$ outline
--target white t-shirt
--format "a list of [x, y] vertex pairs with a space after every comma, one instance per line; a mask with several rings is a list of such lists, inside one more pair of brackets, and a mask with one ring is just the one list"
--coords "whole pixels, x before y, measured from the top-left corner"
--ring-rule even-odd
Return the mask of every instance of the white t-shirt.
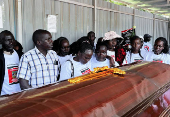
[[143, 46], [142, 46], [141, 50], [144, 50], [148, 52], [151, 52], [153, 48], [151, 44], [148, 42], [144, 42]]
[[17, 72], [18, 71], [19, 59], [18, 55], [14, 49], [14, 51], [12, 55], [10, 55], [4, 54], [5, 62], [5, 73], [4, 80], [1, 92], [1, 95], [10, 94], [11, 94], [21, 91], [18, 78], [16, 78]]
[[158, 62], [168, 64], [170, 64], [170, 55], [168, 54], [166, 54], [162, 53], [158, 55], [154, 54], [154, 52], [149, 52], [144, 59], [144, 60], [149, 61]]
[[[115, 66], [119, 66], [119, 65], [115, 60], [115, 51], [111, 51], [107, 50], [107, 55], [112, 57], [113, 58], [115, 62]], [[127, 64], [127, 62], [124, 58], [123, 63], [122, 65]]]
[[71, 62], [69, 62], [72, 61], [74, 70], [74, 76], [72, 77], [76, 77], [81, 75], [86, 74], [91, 72], [91, 61], [90, 61], [85, 64], [80, 63], [82, 62], [78, 62], [74, 60], [73, 61], [73, 56], [70, 60], [71, 61], [67, 61], [61, 66], [60, 79], [60, 81], [65, 80], [71, 78], [72, 71], [71, 66]]
[[58, 56], [59, 60], [61, 65], [68, 60], [72, 58], [72, 55], [67, 55], [63, 57], [62, 56]]
[[107, 58], [105, 61], [97, 61], [95, 56], [93, 56], [91, 60], [91, 69], [93, 72], [93, 69], [97, 67], [101, 67], [108, 66], [110, 69], [110, 62]]
[[128, 63], [128, 64], [139, 61], [143, 61], [144, 57], [143, 58], [138, 54], [140, 53], [135, 54], [130, 52], [127, 52], [126, 55], [126, 59]]

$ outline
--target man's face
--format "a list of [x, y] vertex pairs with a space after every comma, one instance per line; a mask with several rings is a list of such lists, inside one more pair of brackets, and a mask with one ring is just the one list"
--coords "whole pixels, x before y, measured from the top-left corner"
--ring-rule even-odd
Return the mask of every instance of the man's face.
[[79, 53], [79, 59], [82, 64], [86, 64], [91, 58], [93, 54], [93, 51], [91, 50], [87, 50], [83, 53]]
[[51, 34], [47, 33], [42, 35], [42, 39], [40, 41], [41, 48], [45, 49], [46, 50], [51, 50], [53, 46], [53, 42]]
[[164, 42], [160, 40], [159, 40], [155, 42], [154, 47], [154, 53], [158, 55], [163, 51], [164, 47]]
[[145, 42], [149, 42], [151, 39], [151, 37], [147, 37], [146, 39], [145, 37]]
[[96, 59], [99, 61], [104, 61], [106, 59], [107, 53], [107, 47], [105, 46], [100, 46], [98, 51], [97, 49], [96, 52]]
[[131, 44], [133, 50], [138, 52], [140, 49], [142, 44], [140, 39], [139, 38], [134, 40], [133, 41]]
[[13, 44], [14, 40], [13, 36], [9, 35], [6, 35], [4, 41], [3, 39], [2, 45], [3, 49], [8, 52], [12, 52], [13, 50]]
[[69, 42], [67, 40], [63, 40], [61, 44], [61, 54], [64, 56], [69, 54], [70, 48]]

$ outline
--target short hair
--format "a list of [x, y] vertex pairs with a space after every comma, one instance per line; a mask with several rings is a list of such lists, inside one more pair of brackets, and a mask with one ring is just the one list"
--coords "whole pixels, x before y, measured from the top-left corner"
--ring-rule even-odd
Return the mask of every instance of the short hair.
[[133, 41], [137, 39], [140, 39], [141, 43], [142, 42], [141, 38], [138, 36], [136, 35], [132, 37], [131, 36], [130, 41], [131, 45]]
[[155, 41], [155, 42], [158, 41], [163, 41], [164, 45], [163, 43], [164, 47], [164, 50], [163, 48], [162, 52], [167, 54], [169, 51], [168, 43], [166, 39], [167, 38], [162, 37], [158, 37]]
[[103, 41], [103, 37], [99, 37], [101, 38], [98, 38], [97, 43], [99, 43]]
[[92, 34], [96, 34], [92, 31], [90, 31], [89, 33], [88, 31], [87, 37], [88, 37]]
[[62, 43], [61, 45], [62, 41], [64, 41], [65, 40], [69, 42], [67, 38], [65, 37], [59, 37], [59, 38], [53, 41], [53, 46], [52, 50], [56, 51], [58, 54], [60, 51], [60, 47], [61, 49]]
[[96, 45], [96, 47], [95, 52], [100, 49], [101, 46], [105, 46], [107, 50], [107, 45], [103, 42], [98, 42]]
[[77, 40], [77, 44], [80, 45], [85, 41], [89, 41], [88, 37], [86, 36], [85, 36], [81, 37], [81, 38]]
[[0, 35], [0, 43], [2, 43], [2, 42], [5, 38], [5, 36], [10, 35], [11, 35], [13, 39], [15, 39], [13, 35], [10, 31], [6, 30], [5, 30], [1, 32]]
[[52, 34], [48, 31], [43, 29], [40, 29], [36, 30], [33, 34], [32, 39], [35, 45], [37, 45], [37, 41], [41, 39], [43, 34]]
[[79, 50], [80, 53], [85, 53], [86, 50], [92, 50], [93, 52], [93, 47], [88, 43], [84, 42], [86, 43], [82, 43]]

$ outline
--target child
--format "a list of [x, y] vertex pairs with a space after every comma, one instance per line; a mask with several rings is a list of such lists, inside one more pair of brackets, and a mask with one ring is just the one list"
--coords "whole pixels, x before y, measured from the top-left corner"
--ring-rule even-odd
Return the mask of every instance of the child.
[[[108, 51], [107, 49], [107, 55], [112, 57], [113, 58], [115, 62], [115, 66], [119, 66], [119, 65], [116, 61], [116, 54], [115, 54], [117, 43], [117, 38], [119, 38], [124, 39], [122, 37], [117, 34], [113, 31], [109, 31], [111, 32], [105, 33], [105, 37], [103, 39], [107, 46]], [[127, 64], [127, 63], [125, 59], [123, 59], [123, 64]], [[121, 66], [121, 63], [120, 64]]]
[[126, 61], [127, 59], [128, 64], [131, 63], [139, 61], [143, 61], [144, 58], [143, 57], [141, 54], [141, 50], [140, 50], [142, 46], [141, 38], [137, 36], [134, 36], [130, 38], [131, 48], [131, 50], [127, 52], [126, 57]]
[[153, 51], [148, 53], [145, 58], [146, 61], [160, 62], [161, 63], [170, 64], [170, 55], [168, 53], [169, 50], [167, 41], [164, 37], [160, 37], [155, 40], [154, 49]]
[[11, 94], [14, 93], [19, 92], [21, 91], [19, 83], [19, 79], [16, 77], [17, 71], [18, 73], [19, 58], [17, 53], [13, 48], [14, 37], [12, 33], [9, 31], [5, 30], [0, 33], [0, 41], [2, 45], [2, 50], [0, 50], [0, 73], [1, 77], [0, 82], [0, 87], [1, 95]]
[[70, 59], [71, 59], [72, 55], [69, 54], [70, 50], [70, 47], [68, 39], [64, 37], [61, 37], [56, 40], [55, 41], [53, 44], [53, 50], [55, 50], [56, 51], [58, 55], [59, 61], [61, 65], [66, 61]]
[[92, 69], [93, 71], [93, 68], [107, 66], [110, 68], [110, 63], [109, 59], [106, 58], [107, 54], [107, 47], [104, 43], [100, 42], [101, 43], [97, 43], [95, 51], [95, 57], [92, 57], [91, 63]]
[[65, 80], [70, 78], [79, 76], [85, 74], [90, 73], [91, 71], [91, 64], [90, 60], [93, 54], [93, 49], [91, 45], [85, 42], [81, 44], [80, 47], [80, 48], [77, 55], [69, 60], [70, 61], [66, 61], [61, 67], [60, 77], [60, 81]]

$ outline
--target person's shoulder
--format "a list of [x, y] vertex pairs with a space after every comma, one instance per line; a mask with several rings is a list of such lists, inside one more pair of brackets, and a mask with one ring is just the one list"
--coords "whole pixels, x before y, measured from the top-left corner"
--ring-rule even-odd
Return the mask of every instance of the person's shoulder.
[[150, 54], [154, 54], [154, 52], [152, 51], [150, 51], [146, 53]]
[[59, 59], [59, 57], [56, 52], [52, 50], [48, 50], [48, 54], [52, 55], [52, 57], [53, 55], [55, 59]]
[[48, 50], [49, 54], [50, 53], [58, 55], [57, 54], [54, 50]]
[[154, 55], [155, 55], [153, 51], [148, 51], [150, 52], [145, 52], [147, 53], [143, 54], [144, 58], [146, 57], [150, 57], [149, 58]]
[[72, 69], [71, 68], [70, 66], [73, 64], [73, 60], [69, 59], [71, 60], [68, 60], [61, 65], [62, 67], [66, 69], [68, 68]]
[[170, 55], [167, 53], [163, 53], [166, 57], [170, 58]]
[[31, 54], [35, 54], [35, 48], [32, 49], [23, 54], [25, 56], [27, 56]]
[[128, 51], [127, 50], [126, 55], [129, 55], [130, 53], [130, 51]]

